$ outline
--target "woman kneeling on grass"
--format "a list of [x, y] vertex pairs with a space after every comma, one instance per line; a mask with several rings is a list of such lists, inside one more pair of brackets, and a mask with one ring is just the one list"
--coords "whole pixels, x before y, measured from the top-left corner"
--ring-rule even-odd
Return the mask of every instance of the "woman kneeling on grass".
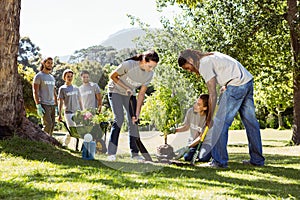
[[[174, 134], [177, 132], [182, 132], [186, 131], [190, 128], [190, 136], [188, 140], [188, 146], [177, 150], [178, 155], [177, 153], [176, 160], [183, 156], [185, 161], [191, 161], [195, 153], [200, 140], [200, 138], [204, 130], [204, 127], [206, 123], [207, 114], [208, 110], [208, 104], [209, 94], [202, 94], [197, 100], [193, 106], [187, 112], [185, 116], [184, 125], [180, 127], [176, 128], [171, 128], [169, 134]], [[211, 156], [211, 133], [207, 134], [203, 143], [201, 147], [200, 152], [198, 157], [198, 161], [202, 162], [206, 162], [210, 160]]]

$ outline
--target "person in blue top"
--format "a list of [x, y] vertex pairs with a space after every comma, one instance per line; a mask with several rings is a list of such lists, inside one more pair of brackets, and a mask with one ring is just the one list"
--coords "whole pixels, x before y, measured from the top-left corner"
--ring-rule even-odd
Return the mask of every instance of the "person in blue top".
[[[209, 94], [209, 110], [207, 118], [207, 125], [212, 128], [212, 142], [216, 141], [212, 146], [212, 154], [213, 160], [207, 165], [211, 167], [222, 168], [228, 168], [228, 154], [227, 150], [228, 130], [238, 112], [245, 127], [249, 145], [248, 143], [250, 158], [250, 160], [243, 161], [243, 164], [247, 164], [255, 166], [263, 166], [265, 158], [263, 157], [260, 127], [256, 117], [253, 96], [253, 76], [237, 60], [229, 56], [219, 52], [213, 52], [203, 53], [203, 52], [191, 49], [186, 49], [179, 54], [178, 61], [179, 66], [186, 70], [202, 76], [208, 88]], [[217, 84], [221, 86], [222, 96], [220, 99], [218, 110], [212, 122], [213, 114], [216, 106], [217, 98]]]
[[[142, 105], [147, 87], [151, 81], [153, 77], [154, 73], [153, 71], [159, 61], [159, 56], [154, 50], [150, 50], [143, 53], [127, 59], [122, 63], [114, 70], [110, 76], [110, 81], [108, 85], [108, 96], [109, 100], [114, 116], [114, 121], [112, 125], [108, 147], [108, 160], [112, 161], [116, 160], [116, 156], [118, 144], [118, 140], [120, 132], [124, 119], [124, 112], [123, 108], [125, 108], [127, 114], [129, 134], [129, 141], [131, 153], [131, 157], [134, 159], [140, 160], [143, 158], [138, 155], [139, 151], [136, 142], [137, 138], [139, 138], [138, 127], [136, 123], [138, 121]], [[131, 118], [129, 108], [129, 101], [132, 95], [135, 96], [137, 88], [140, 88], [138, 93], [136, 110], [135, 117]]]

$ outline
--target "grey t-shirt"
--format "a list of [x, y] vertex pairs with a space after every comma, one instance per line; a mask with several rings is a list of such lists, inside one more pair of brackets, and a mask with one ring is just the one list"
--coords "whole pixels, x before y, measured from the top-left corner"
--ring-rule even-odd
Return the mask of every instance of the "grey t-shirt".
[[80, 92], [83, 106], [83, 109], [93, 108], [97, 108], [98, 104], [97, 103], [96, 94], [98, 94], [100, 93], [100, 89], [98, 85], [98, 84], [91, 82], [87, 83], [89, 84], [84, 85], [84, 84], [79, 87]]
[[39, 85], [39, 90], [38, 94], [39, 98], [39, 102], [42, 104], [50, 105], [54, 105], [55, 104], [54, 95], [55, 85], [55, 81], [54, 77], [50, 74], [47, 74], [41, 71], [37, 73], [34, 78], [33, 83]]
[[190, 136], [188, 140], [188, 143], [191, 143], [199, 134], [197, 133], [202, 132], [203, 132], [202, 128], [203, 129], [205, 124], [206, 116], [201, 116], [199, 113], [195, 112], [193, 107], [189, 108], [185, 116], [184, 123], [185, 125], [189, 125], [190, 129]]
[[213, 52], [213, 55], [210, 55], [205, 57], [200, 60], [199, 72], [202, 76], [204, 78], [205, 82], [208, 82], [211, 78], [216, 77], [217, 83], [221, 86], [223, 86], [230, 81], [229, 85], [238, 86], [245, 84], [250, 81], [253, 77], [250, 73], [250, 72], [245, 69], [238, 61], [227, 55], [223, 54], [219, 52]]
[[[139, 61], [129, 60], [128, 60], [119, 65], [116, 71], [119, 75], [120, 80], [135, 93], [135, 89], [143, 85], [148, 86], [151, 81], [153, 77], [154, 73], [153, 71], [147, 72], [141, 69], [139, 65]], [[111, 80], [108, 85], [108, 92], [113, 93], [117, 93], [123, 95], [127, 95], [126, 90]]]
[[81, 110], [79, 101], [80, 95], [79, 87], [78, 89], [77, 87], [72, 85], [68, 86], [67, 85], [63, 85], [59, 88], [58, 97], [64, 100], [64, 105], [65, 113], [74, 113], [78, 110]]

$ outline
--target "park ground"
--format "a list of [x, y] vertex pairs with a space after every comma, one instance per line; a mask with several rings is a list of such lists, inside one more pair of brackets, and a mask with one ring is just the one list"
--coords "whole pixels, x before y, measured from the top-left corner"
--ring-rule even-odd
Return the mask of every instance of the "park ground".
[[[263, 152], [266, 154], [272, 154], [285, 155], [287, 154], [295, 156], [300, 156], [300, 146], [289, 146], [288, 144], [292, 137], [292, 130], [261, 129], [261, 135], [263, 146]], [[246, 134], [245, 130], [230, 130], [228, 136], [228, 149], [229, 153], [248, 153], [248, 143]], [[158, 131], [144, 131], [140, 133], [141, 139], [144, 144], [149, 152], [154, 156], [157, 152], [157, 147], [164, 144], [164, 137], [161, 136], [162, 133]], [[172, 146], [175, 150], [186, 145], [188, 139], [189, 133], [188, 131], [175, 134], [168, 135], [168, 144]], [[118, 154], [129, 154], [130, 150], [128, 140], [128, 132], [124, 132], [120, 134], [119, 141]], [[60, 142], [63, 136], [66, 132], [56, 132], [60, 135], [57, 137]], [[72, 141], [68, 148], [73, 149], [75, 140], [70, 140]], [[107, 132], [106, 140], [106, 144], [108, 144], [109, 137], [110, 133]]]
[[[280, 131], [269, 129], [261, 130], [264, 154], [266, 158], [266, 165], [262, 167], [244, 166], [241, 161], [249, 158], [246, 135], [244, 131], [230, 131], [228, 144], [229, 158], [229, 169], [215, 169], [199, 166], [182, 165], [182, 166], [157, 163], [141, 163], [129, 159], [128, 134], [121, 132], [117, 162], [107, 162], [105, 154], [97, 154], [94, 160], [82, 160], [81, 153], [68, 149], [63, 149], [39, 142], [28, 141], [15, 137], [10, 140], [0, 141], [0, 199], [80, 199], [120, 199], [124, 200], [139, 199], [161, 199], [166, 200], [189, 199], [238, 200], [242, 199], [249, 200], [263, 199], [272, 200], [293, 200], [300, 199], [300, 146], [288, 146], [292, 134], [291, 130]], [[163, 145], [164, 141], [159, 132], [153, 131], [149, 132], [141, 132], [142, 140], [154, 159], [157, 146]], [[168, 136], [168, 143], [176, 148], [186, 141], [186, 133]]]

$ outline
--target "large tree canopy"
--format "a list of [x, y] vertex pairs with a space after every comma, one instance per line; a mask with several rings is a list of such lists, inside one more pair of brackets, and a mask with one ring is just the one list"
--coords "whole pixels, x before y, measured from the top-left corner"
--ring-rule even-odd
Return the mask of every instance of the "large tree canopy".
[[[160, 10], [170, 5], [178, 4], [183, 11], [172, 20], [164, 19], [161, 20], [164, 26], [163, 30], [159, 30], [154, 33], [149, 32], [146, 38], [146, 42], [141, 40], [139, 46], [144, 47], [152, 46], [159, 50], [160, 55], [164, 58], [160, 64], [164, 68], [167, 66], [178, 70], [178, 74], [185, 74], [185, 78], [189, 79], [192, 84], [196, 84], [200, 87], [195, 87], [189, 90], [200, 92], [203, 85], [202, 80], [196, 77], [189, 77], [177, 67], [177, 56], [180, 51], [186, 48], [192, 48], [204, 51], [219, 51], [230, 55], [240, 61], [255, 77], [255, 98], [258, 111], [266, 110], [266, 112], [280, 116], [281, 112], [288, 108], [294, 107], [294, 135], [292, 140], [295, 144], [299, 144], [300, 132], [298, 129], [300, 119], [297, 113], [300, 113], [299, 106], [295, 100], [300, 98], [298, 90], [300, 89], [297, 64], [299, 61], [295, 55], [299, 55], [299, 47], [295, 48], [299, 42], [299, 9], [296, 0], [280, 1], [264, 1], [252, 0], [248, 1], [232, 0], [223, 1], [223, 0], [208, 1], [200, 0], [196, 1], [176, 0], [171, 0], [167, 1], [159, 0], [157, 4]], [[133, 22], [138, 23], [147, 30], [147, 25], [143, 24], [140, 20], [131, 16]], [[167, 69], [163, 77], [168, 77], [171, 82], [173, 78]]]
[[255, 75], [256, 89], [257, 90], [256, 97], [260, 104], [264, 104], [270, 112], [281, 111], [293, 104], [294, 110], [294, 120], [292, 141], [296, 144], [300, 144], [300, 102], [295, 100], [300, 99], [300, 72], [299, 68], [300, 44], [300, 26], [299, 1], [295, 0], [280, 1], [276, 0], [268, 1], [251, 0], [247, 1], [229, 0], [225, 1], [221, 0], [211, 1], [198, 0], [194, 1], [186, 0], [172, 0], [168, 1], [158, 0], [158, 6], [163, 7], [175, 3], [179, 4], [184, 12], [179, 19], [179, 24], [176, 20], [173, 27], [179, 30], [193, 40], [190, 45], [191, 48], [195, 46], [204, 51], [222, 51], [236, 58], [244, 64], [251, 73]]

